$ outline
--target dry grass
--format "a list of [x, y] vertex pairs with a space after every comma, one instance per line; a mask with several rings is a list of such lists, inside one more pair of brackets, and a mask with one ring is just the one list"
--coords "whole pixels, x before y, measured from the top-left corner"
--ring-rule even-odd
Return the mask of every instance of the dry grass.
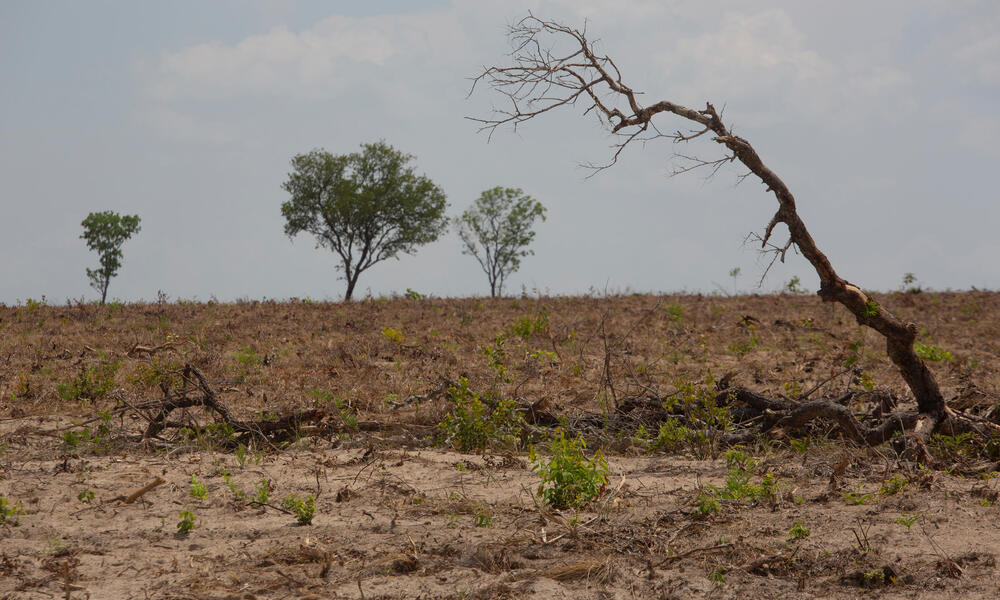
[[[112, 388], [131, 400], [158, 398], [157, 373], [189, 363], [203, 372], [231, 407], [251, 413], [340, 403], [343, 411], [365, 418], [435, 424], [441, 416], [434, 403], [414, 403], [393, 411], [394, 403], [434, 390], [443, 378], [469, 377], [470, 387], [527, 402], [543, 401], [566, 416], [603, 409], [632, 395], [669, 395], [678, 381], [701, 381], [708, 372], [767, 394], [793, 396], [827, 377], [855, 352], [860, 365], [880, 390], [904, 397], [907, 391], [887, 360], [877, 334], [860, 329], [845, 311], [811, 297], [632, 296], [600, 298], [374, 300], [354, 303], [135, 304], [120, 306], [0, 307], [0, 415], [91, 414], [112, 404], [113, 392], [93, 403], [63, 400], [58, 389], [89, 368], [120, 360]], [[929, 333], [923, 342], [951, 351], [952, 359], [931, 365], [949, 397], [959, 397], [963, 407], [995, 401], [1000, 384], [1000, 294], [986, 292], [895, 294], [881, 300], [889, 308], [921, 325]], [[504, 349], [505, 377], [492, 368], [483, 348], [496, 348], [501, 333], [507, 333]], [[549, 325], [524, 338], [510, 332], [526, 319], [535, 320], [545, 311]], [[153, 354], [132, 349], [161, 347]], [[843, 389], [845, 377], [830, 384]]]
[[[849, 448], [823, 427], [796, 447], [787, 438], [749, 449], [761, 460], [753, 481], [766, 472], [777, 477], [779, 493], [767, 502], [723, 501], [717, 513], [694, 516], [699, 491], [725, 484], [726, 464], [689, 448], [651, 454], [625, 430], [601, 430], [599, 424], [613, 409], [721, 379], [773, 396], [796, 397], [855, 359], [863, 374], [836, 376], [816, 394], [839, 395], [847, 386], [875, 388], [851, 405], [860, 414], [907, 392], [874, 333], [861, 330], [845, 311], [806, 296], [636, 296], [602, 298], [398, 299], [342, 303], [270, 302], [0, 307], [0, 495], [24, 506], [19, 525], [0, 524], [0, 596], [194, 598], [267, 597], [428, 598], [673, 597], [857, 597], [876, 587], [881, 597], [990, 597], [998, 586], [994, 558], [1000, 551], [995, 522], [996, 463], [953, 448], [948, 472], [927, 470], [891, 456], [887, 449]], [[429, 447], [450, 407], [440, 382], [467, 378], [471, 389], [580, 424], [599, 423], [589, 431], [610, 457], [612, 478], [601, 500], [573, 514], [557, 514], [530, 498], [539, 481], [517, 448], [478, 456]], [[145, 447], [121, 440], [145, 423], [113, 421], [116, 444], [68, 448], [63, 433], [101, 424], [95, 415], [116, 405], [159, 399], [185, 363], [200, 370], [237, 419], [321, 407], [338, 426], [283, 446], [251, 448], [240, 462], [231, 450], [193, 443], [159, 442]], [[952, 355], [930, 364], [952, 405], [988, 414], [1000, 400], [1000, 293], [977, 292], [892, 294], [879, 302], [927, 330], [921, 341]], [[249, 494], [266, 478], [274, 505], [287, 494], [316, 495], [316, 521], [299, 527], [292, 516], [237, 500], [224, 477]], [[195, 511], [198, 525], [186, 536], [176, 535], [178, 512]], [[188, 491], [193, 474], [208, 488], [208, 498], [195, 500]], [[809, 525], [811, 536], [793, 541], [788, 531], [797, 521]], [[121, 501], [150, 481], [166, 481], [128, 503]], [[873, 498], [862, 505], [844, 501], [848, 493]], [[897, 521], [903, 514], [918, 518], [911, 530]], [[905, 484], [880, 493], [894, 474]], [[184, 418], [210, 420], [194, 408]]]

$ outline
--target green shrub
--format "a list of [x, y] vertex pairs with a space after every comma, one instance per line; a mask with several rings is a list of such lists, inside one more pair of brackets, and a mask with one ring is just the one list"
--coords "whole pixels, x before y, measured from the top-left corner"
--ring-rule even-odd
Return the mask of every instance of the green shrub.
[[946, 361], [952, 361], [954, 356], [948, 351], [936, 346], [924, 344], [920, 342], [914, 342], [914, 351], [921, 359], [935, 362]]
[[194, 474], [191, 477], [189, 493], [192, 497], [201, 500], [207, 499], [207, 490], [204, 484], [198, 480]]
[[811, 532], [804, 524], [800, 522], [796, 522], [792, 527], [789, 532], [789, 537], [795, 539], [803, 539], [809, 536]]
[[177, 530], [180, 535], [185, 535], [194, 529], [196, 517], [191, 511], [184, 511], [179, 514], [179, 521], [177, 524]]
[[584, 455], [586, 444], [583, 438], [567, 439], [561, 428], [551, 443], [549, 459], [545, 460], [531, 452], [532, 469], [542, 480], [538, 488], [537, 494], [547, 504], [557, 509], [570, 508], [581, 508], [599, 496], [607, 482], [608, 464], [603, 455], [599, 450], [589, 459]]
[[298, 525], [310, 525], [315, 515], [315, 497], [310, 495], [303, 499], [297, 495], [293, 494], [285, 497], [282, 503], [282, 508], [295, 514]]
[[756, 472], [761, 462], [740, 449], [734, 449], [727, 452], [725, 456], [728, 468], [724, 487], [706, 485], [694, 502], [698, 508], [694, 511], [696, 516], [706, 516], [709, 512], [706, 507], [711, 508], [711, 512], [718, 512], [720, 500], [731, 500], [752, 503], [767, 500], [774, 502], [778, 500], [780, 484], [773, 474], [768, 472], [759, 477], [759, 483], [752, 483]]
[[67, 402], [93, 402], [104, 398], [110, 391], [114, 384], [116, 374], [121, 364], [121, 359], [109, 359], [104, 354], [98, 365], [83, 366], [77, 376], [71, 381], [57, 385], [59, 395]]
[[18, 524], [17, 516], [23, 512], [23, 507], [18, 503], [13, 503], [5, 497], [0, 496], [0, 525], [9, 522], [14, 525]]
[[452, 410], [439, 425], [444, 434], [445, 441], [461, 451], [481, 451], [492, 446], [500, 446], [510, 448], [518, 446], [521, 440], [520, 433], [525, 423], [522, 415], [517, 411], [514, 402], [507, 400], [498, 400], [490, 411], [484, 403], [480, 395], [471, 391], [468, 386], [468, 379], [459, 377], [458, 385], [449, 387], [448, 394], [453, 406]]
[[390, 327], [384, 327], [381, 331], [382, 336], [387, 340], [399, 345], [404, 344], [405, 340], [404, 336], [401, 331]]
[[547, 335], [549, 331], [549, 315], [547, 310], [544, 306], [539, 309], [534, 317], [529, 315], [523, 317], [514, 323], [510, 328], [510, 333], [523, 339], [527, 339], [537, 335]]

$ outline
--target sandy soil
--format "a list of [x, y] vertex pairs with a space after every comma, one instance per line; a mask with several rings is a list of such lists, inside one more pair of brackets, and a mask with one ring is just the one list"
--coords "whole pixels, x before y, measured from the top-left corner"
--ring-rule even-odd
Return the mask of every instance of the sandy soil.
[[[920, 470], [892, 473], [907, 480], [900, 490], [888, 494], [886, 463], [875, 451], [828, 446], [801, 453], [780, 450], [762, 458], [780, 483], [780, 499], [760, 504], [724, 501], [719, 513], [698, 519], [694, 514], [698, 490], [706, 484], [724, 485], [726, 462], [675, 457], [612, 457], [606, 495], [585, 511], [557, 513], [537, 505], [530, 495], [538, 481], [523, 456], [462, 454], [430, 448], [350, 448], [342, 441], [308, 440], [278, 455], [250, 455], [241, 467], [233, 455], [203, 451], [15, 460], [23, 444], [37, 455], [52, 441], [33, 432], [60, 424], [38, 419], [2, 423], [8, 446], [0, 483], [0, 497], [15, 498], [24, 510], [0, 527], [0, 597], [7, 598], [559, 598], [685, 598], [690, 597], [853, 598], [874, 594], [887, 598], [995, 597], [999, 583], [994, 560], [1000, 549], [995, 507], [983, 505], [997, 497], [997, 483]], [[238, 500], [223, 476], [251, 498], [261, 480], [267, 479], [272, 505], [288, 494], [318, 495], [312, 525], [298, 525], [294, 516]], [[159, 476], [166, 481], [130, 505], [122, 498]], [[181, 511], [195, 514], [195, 527], [185, 535], [176, 532]], [[204, 500], [190, 495], [192, 475], [207, 488]], [[800, 522], [809, 535], [796, 540], [789, 533]], [[89, 503], [79, 496], [92, 491]]]

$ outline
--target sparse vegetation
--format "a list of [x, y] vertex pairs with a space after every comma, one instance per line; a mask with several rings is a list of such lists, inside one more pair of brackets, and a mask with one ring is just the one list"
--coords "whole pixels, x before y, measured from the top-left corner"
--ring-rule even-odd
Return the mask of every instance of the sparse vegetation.
[[177, 531], [179, 535], [186, 535], [196, 527], [196, 516], [190, 511], [184, 510], [179, 515], [179, 520], [177, 524]]
[[480, 395], [470, 390], [467, 379], [459, 378], [458, 385], [448, 387], [448, 397], [452, 404], [452, 410], [439, 425], [443, 435], [443, 441], [461, 451], [482, 451], [489, 447], [504, 448], [516, 448], [520, 443], [524, 419], [512, 402], [502, 399], [498, 400], [490, 399], [493, 408], [488, 408]]
[[563, 430], [558, 430], [549, 446], [549, 458], [543, 458], [533, 450], [529, 458], [532, 463], [532, 469], [542, 480], [537, 489], [537, 495], [548, 505], [556, 509], [573, 508], [581, 508], [598, 497], [607, 482], [608, 464], [600, 450], [596, 451], [589, 459], [585, 455], [586, 443], [582, 438], [568, 439]]
[[311, 525], [315, 514], [315, 496], [311, 494], [303, 498], [295, 494], [292, 494], [285, 497], [282, 502], [282, 508], [291, 512], [296, 516], [296, 520], [299, 525]]
[[[242, 574], [255, 595], [282, 578], [273, 568], [315, 586], [383, 568], [399, 579], [433, 564], [476, 564], [488, 575], [576, 567], [594, 585], [636, 585], [636, 596], [658, 597], [654, 586], [668, 577], [692, 583], [719, 568], [729, 591], [791, 593], [806, 572], [806, 596], [820, 588], [855, 595], [865, 574], [892, 563], [897, 583], [884, 591], [917, 592], [927, 585], [939, 558], [924, 539], [922, 525], [957, 561], [962, 560], [939, 531], [969, 532], [994, 513], [996, 480], [980, 469], [995, 462], [987, 442], [963, 431], [928, 439], [929, 461], [884, 471], [893, 446], [853, 447], [831, 421], [743, 440], [747, 407], [740, 386], [758, 376], [771, 395], [798, 396], [843, 368], [848, 343], [860, 337], [854, 320], [829, 325], [813, 300], [788, 296], [716, 297], [708, 308], [685, 296], [596, 298], [387, 300], [358, 303], [124, 304], [110, 322], [93, 307], [0, 308], [0, 329], [18, 343], [0, 351], [4, 412], [0, 428], [0, 493], [24, 508], [6, 522], [48, 556], [78, 549], [84, 537], [62, 531], [64, 550], [52, 550], [46, 540], [56, 533], [45, 524], [67, 522], [92, 529], [110, 558], [128, 550], [101, 520], [113, 513], [159, 515], [161, 533], [176, 533], [179, 510], [196, 515], [178, 556], [192, 543], [214, 544], [221, 534], [246, 536], [245, 549], [256, 570], [252, 576], [234, 562], [217, 562], [219, 575]], [[597, 447], [618, 475], [590, 486], [600, 494], [588, 503], [557, 510], [536, 493], [543, 479], [531, 467], [549, 465], [549, 441], [560, 427], [566, 441], [584, 439], [583, 463]], [[851, 370], [813, 393], [812, 397], [854, 391], [849, 409], [862, 421], [874, 410], [912, 411], [892, 365], [879, 355], [869, 333]], [[136, 442], [149, 423], [117, 402], [120, 397], [134, 406], [170, 396], [198, 399], [203, 393], [187, 364], [198, 364], [218, 402], [229, 408], [230, 421], [200, 405], [172, 413], [169, 426], [144, 443]], [[85, 345], [121, 362], [109, 393], [96, 402], [65, 401], [56, 388], [102, 358], [94, 351], [72, 351]], [[957, 379], [970, 356], [981, 361], [971, 376], [977, 403], [992, 393], [997, 363], [986, 353], [965, 353], [939, 365]], [[321, 528], [294, 528], [300, 517], [281, 502], [292, 491], [304, 502], [320, 488], [331, 509]], [[262, 437], [241, 430], [241, 423], [278, 424], [291, 410], [320, 415], [319, 420], [292, 421], [284, 437]], [[965, 349], [964, 322], [928, 321], [941, 347]], [[726, 346], [749, 338], [745, 317], [752, 314], [760, 344], [738, 362]], [[144, 469], [172, 480], [128, 506], [121, 500], [147, 482]], [[1000, 295], [976, 294], [980, 323], [992, 323]], [[611, 550], [591, 561], [590, 550], [608, 542], [634, 544], [639, 554]], [[961, 563], [966, 582], [989, 573], [987, 559]], [[798, 340], [812, 334], [845, 351], [840, 357]], [[32, 397], [9, 402], [21, 374], [28, 375]], [[932, 294], [909, 295], [915, 312], [930, 314]], [[451, 454], [459, 439], [488, 441], [483, 448]], [[968, 305], [968, 294], [943, 294], [944, 307]], [[207, 491], [205, 501], [189, 495], [192, 472]], [[871, 524], [872, 533], [862, 551], [851, 533]], [[523, 556], [536, 546], [503, 542], [531, 538], [549, 554]], [[356, 541], [358, 528], [371, 529], [380, 545]], [[248, 357], [249, 378], [238, 381], [239, 355]], [[402, 332], [403, 345], [382, 335], [384, 326]], [[916, 572], [891, 558], [896, 554], [924, 566]], [[193, 577], [199, 568], [178, 559], [180, 574]], [[998, 541], [985, 530], [977, 542], [986, 550]], [[44, 422], [48, 410], [58, 411], [60, 429]], [[126, 532], [156, 536], [143, 521]], [[314, 499], [314, 526], [328, 505]], [[656, 579], [648, 580], [642, 556], [651, 558]], [[965, 409], [988, 419], [991, 404]], [[468, 539], [476, 540], [468, 552], [448, 554]], [[11, 434], [25, 425], [49, 435]], [[538, 350], [559, 351], [561, 358], [533, 357]], [[327, 559], [330, 551], [330, 577], [316, 580]], [[450, 415], [454, 428], [448, 433], [440, 425]], [[29, 569], [18, 581], [45, 575]], [[525, 514], [531, 495], [540, 509]], [[51, 323], [38, 330], [39, 315]]]
[[23, 512], [23, 506], [18, 503], [10, 501], [7, 497], [0, 496], [0, 525], [8, 523], [15, 525], [18, 524], [17, 516]]
[[207, 498], [207, 490], [203, 483], [199, 481], [195, 475], [191, 476], [189, 491], [190, 496], [199, 500], [203, 500]]
[[804, 539], [810, 535], [810, 529], [800, 522], [796, 522], [792, 527], [789, 532], [789, 537], [793, 539]]

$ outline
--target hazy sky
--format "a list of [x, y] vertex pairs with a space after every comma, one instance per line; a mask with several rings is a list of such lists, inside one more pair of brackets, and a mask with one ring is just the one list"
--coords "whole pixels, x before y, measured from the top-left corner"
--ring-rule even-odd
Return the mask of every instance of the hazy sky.
[[[84, 272], [98, 261], [79, 238], [82, 220], [90, 211], [113, 210], [142, 216], [142, 232], [124, 246], [125, 264], [108, 295], [125, 300], [155, 299], [159, 289], [173, 298], [341, 298], [336, 256], [305, 236], [287, 239], [279, 209], [291, 156], [318, 147], [340, 155], [380, 138], [416, 157], [415, 167], [446, 190], [452, 216], [467, 208], [483, 190], [496, 186], [522, 187], [550, 210], [520, 271], [509, 279], [508, 292], [584, 293], [592, 289], [651, 291], [755, 290], [763, 265], [744, 237], [766, 225], [777, 205], [757, 181], [735, 185], [738, 169], [724, 170], [710, 182], [695, 174], [669, 178], [675, 151], [718, 153], [711, 142], [686, 149], [664, 142], [628, 149], [616, 167], [589, 179], [580, 164], [608, 159], [612, 140], [580, 106], [486, 139], [465, 116], [486, 116], [499, 98], [484, 88], [467, 99], [471, 75], [506, 58], [506, 25], [527, 13], [583, 27], [618, 64], [627, 83], [652, 103], [663, 98], [700, 109], [710, 99], [791, 188], [813, 236], [843, 276], [866, 289], [895, 289], [907, 271], [932, 288], [1000, 288], [1000, 197], [996, 180], [1000, 148], [1000, 2], [955, 0], [862, 2], [653, 0], [397, 1], [5, 1], [0, 6], [0, 302], [45, 296], [52, 302], [95, 297]], [[356, 297], [414, 290], [441, 296], [488, 295], [487, 279], [453, 233], [409, 256], [379, 264], [360, 276]], [[810, 290], [818, 284], [804, 258], [790, 255], [788, 263], [772, 271], [763, 288], [772, 291], [797, 274]], [[669, 130], [685, 125], [662, 114], [656, 122]], [[727, 274], [736, 266], [744, 273], [735, 283]]]

